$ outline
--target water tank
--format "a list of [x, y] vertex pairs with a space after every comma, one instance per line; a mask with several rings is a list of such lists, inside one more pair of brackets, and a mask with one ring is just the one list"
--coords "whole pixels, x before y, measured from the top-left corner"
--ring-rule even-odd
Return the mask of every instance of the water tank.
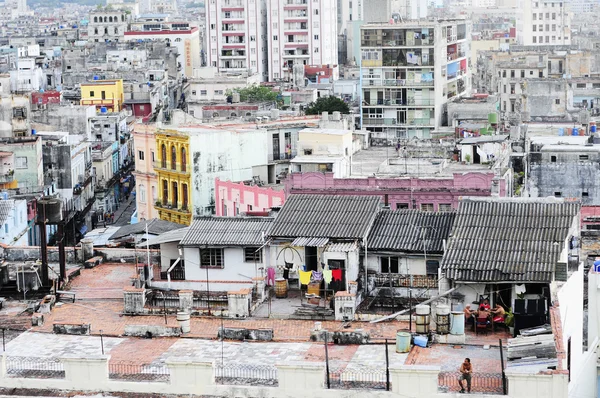
[[465, 321], [464, 316], [464, 312], [460, 311], [453, 311], [450, 316], [450, 320], [451, 320], [450, 324], [451, 326], [450, 330], [450, 334], [455, 335], [460, 335], [464, 334], [464, 325]]
[[577, 136], [579, 135], [578, 128], [576, 127], [575, 126], [572, 130], [572, 136]]
[[416, 332], [420, 334], [429, 334], [430, 318], [430, 305], [416, 305]]
[[396, 339], [396, 352], [399, 353], [407, 353], [410, 351], [411, 341], [411, 334], [406, 332], [397, 332]]
[[498, 124], [498, 114], [496, 113], [489, 113], [488, 116], [488, 122], [491, 124]]
[[93, 75], [93, 80], [96, 80], [94, 81], [99, 80], [99, 76], [95, 75], [94, 77]]
[[479, 131], [480, 135], [487, 135], [488, 133], [488, 129], [486, 127], [482, 127]]
[[591, 133], [595, 133], [597, 131], [597, 127], [595, 123], [593, 122], [591, 123], [590, 124], [590, 131]]
[[100, 113], [104, 114], [107, 113], [107, 108], [105, 107], [101, 107], [100, 109]]
[[436, 322], [436, 330], [438, 334], [448, 334], [450, 329], [449, 330], [450, 322], [450, 306], [441, 304], [437, 306]]
[[271, 109], [270, 113], [271, 115], [271, 119], [274, 120], [278, 120], [280, 116], [280, 112], [279, 109]]
[[233, 92], [232, 95], [232, 103], [239, 103], [240, 101], [240, 94], [236, 92]]
[[31, 132], [32, 135], [36, 135], [36, 130], [34, 129], [32, 129]]
[[46, 197], [37, 201], [37, 222], [42, 223], [46, 222], [48, 224], [56, 224], [62, 221], [63, 216], [62, 207], [62, 201], [56, 198], [50, 197]]
[[558, 135], [560, 136], [564, 136], [565, 132], [565, 129], [561, 127], [561, 128], [558, 129]]

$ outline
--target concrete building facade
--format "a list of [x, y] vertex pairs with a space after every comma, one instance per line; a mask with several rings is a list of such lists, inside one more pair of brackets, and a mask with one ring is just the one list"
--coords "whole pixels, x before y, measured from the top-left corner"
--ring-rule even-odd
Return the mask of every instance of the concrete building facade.
[[519, 6], [520, 11], [517, 14], [517, 41], [521, 44], [528, 46], [545, 45], [571, 45], [571, 16], [567, 7], [567, 3], [560, 0], [521, 0]]

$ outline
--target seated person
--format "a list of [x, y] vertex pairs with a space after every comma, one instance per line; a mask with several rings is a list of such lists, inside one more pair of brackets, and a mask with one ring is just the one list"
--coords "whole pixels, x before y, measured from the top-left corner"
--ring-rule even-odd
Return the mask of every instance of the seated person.
[[487, 319], [488, 324], [490, 320], [490, 312], [486, 309], [484, 305], [482, 304], [476, 314], [476, 317], [479, 319], [483, 318]]
[[491, 306], [490, 307], [489, 300], [487, 299], [485, 299], [481, 305], [482, 306], [484, 306], [486, 310], [490, 310]]
[[493, 310], [491, 310], [491, 314], [493, 315], [493, 321], [496, 322], [504, 322], [506, 312], [505, 311], [503, 307], [498, 304], [497, 304]]
[[473, 315], [477, 312], [472, 310], [470, 305], [466, 305], [464, 310], [465, 318], [466, 323], [472, 323], [473, 321]]

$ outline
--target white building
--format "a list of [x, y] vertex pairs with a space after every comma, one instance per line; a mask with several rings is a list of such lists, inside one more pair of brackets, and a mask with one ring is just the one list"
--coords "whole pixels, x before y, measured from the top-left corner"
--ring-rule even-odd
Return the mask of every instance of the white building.
[[187, 22], [149, 21], [144, 22], [143, 20], [131, 24], [131, 30], [124, 33], [124, 39], [127, 41], [152, 40], [165, 40], [169, 45], [177, 48], [178, 52], [178, 56], [177, 60], [185, 76], [189, 77], [193, 76], [193, 69], [201, 67], [200, 44], [200, 36], [198, 27], [193, 27]]
[[519, 44], [531, 46], [550, 45], [571, 45], [571, 16], [566, 4], [561, 0], [521, 0], [517, 17], [517, 40]]
[[28, 239], [27, 200], [15, 200], [3, 198], [0, 202], [0, 243], [11, 246], [28, 246]]
[[46, 88], [46, 83], [42, 69], [37, 66], [35, 62], [35, 58], [22, 58], [17, 60], [16, 65], [16, 69], [10, 71], [11, 81], [11, 90], [14, 92], [25, 92], [38, 91]]
[[265, 0], [247, 2], [240, 0], [215, 0], [206, 3], [206, 49], [207, 65], [217, 68], [220, 73], [245, 71], [250, 70], [254, 73], [260, 75], [263, 81], [267, 79], [267, 46], [266, 33], [267, 13]]
[[88, 42], [94, 42], [117, 41], [122, 40], [123, 37], [128, 25], [128, 15], [124, 10], [104, 9], [90, 11], [88, 29]]
[[394, 24], [366, 24], [361, 27], [361, 63], [362, 101], [361, 106], [362, 126], [373, 133], [372, 137], [385, 138], [390, 142], [411, 137], [430, 138], [432, 131], [441, 126], [445, 103], [454, 98], [471, 95], [471, 69], [469, 63], [471, 38], [470, 34], [471, 26], [469, 22], [463, 19], [436, 21], [411, 21]]
[[337, 64], [337, 24], [337, 0], [287, 0], [283, 2], [279, 0], [267, 0], [267, 17], [268, 71], [270, 81], [282, 79], [291, 80], [294, 64], [315, 65]]

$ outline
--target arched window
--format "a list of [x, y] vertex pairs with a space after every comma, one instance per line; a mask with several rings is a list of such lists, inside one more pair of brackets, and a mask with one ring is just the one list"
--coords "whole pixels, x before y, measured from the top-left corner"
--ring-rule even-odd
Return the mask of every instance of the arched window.
[[157, 197], [156, 186], [153, 185], [151, 189], [152, 191], [152, 200], [155, 201], [157, 200]]
[[176, 147], [174, 146], [172, 146], [171, 153], [171, 168], [172, 170], [176, 170], [176, 158], [177, 154]]
[[123, 21], [125, 21], [125, 17], [123, 13], [121, 16], [121, 21], [125, 22]]
[[112, 24], [113, 20], [112, 16], [109, 16], [109, 22], [111, 22]]
[[167, 180], [163, 180], [163, 205], [167, 205], [165, 204], [168, 203], [168, 182]]
[[97, 36], [98, 32], [98, 28], [94, 28], [94, 34], [96, 34]]
[[108, 21], [106, 15], [104, 18], [104, 22], [107, 22]]
[[181, 171], [185, 172], [186, 170], [186, 165], [187, 161], [186, 154], [186, 149], [182, 147], [181, 150], [181, 156], [180, 160], [181, 164]]
[[172, 204], [173, 208], [176, 208], [178, 204], [178, 186], [177, 182], [172, 182]]
[[166, 145], [164, 144], [162, 144], [161, 151], [161, 166], [162, 168], [166, 168], [167, 162], [167, 158]]
[[117, 35], [118, 35], [119, 32], [117, 27], [115, 27], [114, 30], [114, 34]]
[[108, 28], [104, 28], [104, 34], [107, 35], [108, 33]]
[[188, 205], [188, 185], [186, 184], [182, 184], [182, 208], [187, 209]]
[[96, 15], [94, 18], [94, 22], [97, 23], [98, 22], [98, 18]]
[[139, 190], [138, 195], [139, 193], [140, 203], [146, 203], [146, 192], [145, 187], [142, 183], [142, 185], [139, 185], [138, 190]]

